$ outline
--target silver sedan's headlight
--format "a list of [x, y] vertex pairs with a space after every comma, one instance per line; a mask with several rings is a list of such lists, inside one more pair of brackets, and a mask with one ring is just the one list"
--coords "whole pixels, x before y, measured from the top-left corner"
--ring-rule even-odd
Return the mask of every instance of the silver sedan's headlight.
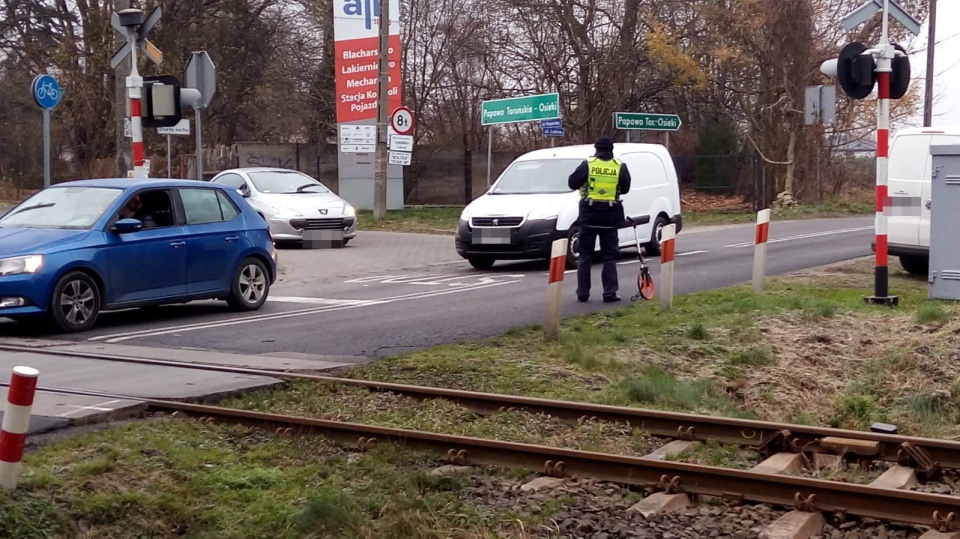
[[295, 218], [303, 216], [301, 212], [297, 210], [291, 208], [278, 206], [271, 206], [273, 213], [272, 218], [282, 220]]
[[0, 276], [13, 275], [27, 273], [36, 273], [42, 266], [44, 257], [41, 255], [31, 255], [27, 256], [0, 259]]
[[345, 203], [344, 206], [342, 215], [345, 217], [356, 217], [356, 211], [354, 207], [352, 205]]

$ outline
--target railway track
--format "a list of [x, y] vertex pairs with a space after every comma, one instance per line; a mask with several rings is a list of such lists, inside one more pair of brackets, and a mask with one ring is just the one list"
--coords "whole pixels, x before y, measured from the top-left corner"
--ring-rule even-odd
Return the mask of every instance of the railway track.
[[[651, 455], [625, 456], [352, 423], [291, 416], [69, 388], [39, 387], [42, 391], [142, 401], [147, 411], [177, 413], [242, 424], [284, 434], [316, 433], [363, 451], [380, 442], [396, 442], [412, 448], [436, 452], [450, 463], [491, 465], [538, 471], [553, 477], [579, 476], [639, 487], [654, 495], [715, 496], [741, 503], [761, 503], [831, 514], [836, 524], [854, 517], [925, 526], [944, 531], [960, 530], [960, 497], [905, 490], [911, 477], [923, 481], [935, 479], [945, 468], [960, 469], [960, 442], [868, 432], [824, 428], [503, 395], [315, 375], [76, 352], [65, 352], [0, 345], [0, 350], [65, 355], [95, 359], [273, 377], [288, 380], [304, 380], [360, 387], [422, 399], [447, 399], [485, 415], [511, 409], [546, 414], [571, 421], [592, 420], [615, 422], [643, 429], [653, 435], [675, 440]], [[803, 468], [821, 455], [864, 461], [885, 461], [894, 465], [870, 486], [789, 475], [789, 461]], [[752, 470], [739, 470], [664, 460], [667, 455], [678, 453], [691, 442], [711, 440], [740, 445], [757, 451], [767, 459]]]
[[544, 414], [567, 421], [597, 420], [623, 424], [643, 429], [652, 435], [690, 441], [716, 441], [751, 448], [766, 456], [785, 451], [801, 453], [812, 459], [817, 453], [867, 460], [878, 460], [916, 468], [920, 480], [929, 480], [937, 476], [943, 468], [960, 469], [960, 442], [880, 433], [690, 414], [635, 408], [497, 394], [318, 375], [143, 358], [96, 353], [70, 352], [11, 345], [0, 345], [0, 351], [35, 353], [111, 361], [270, 377], [286, 380], [303, 380], [363, 388], [373, 391], [393, 393], [419, 399], [446, 399], [485, 416], [507, 410], [522, 410], [536, 414]]
[[350, 422], [334, 421], [172, 401], [143, 399], [128, 395], [53, 387], [37, 387], [40, 391], [133, 400], [145, 404], [145, 413], [168, 412], [174, 417], [191, 416], [203, 422], [214, 421], [245, 425], [281, 435], [318, 434], [360, 451], [366, 451], [381, 443], [397, 443], [411, 449], [435, 452], [447, 463], [458, 465], [488, 465], [539, 472], [552, 477], [585, 477], [644, 489], [648, 497], [676, 495], [718, 497], [737, 503], [761, 503], [803, 511], [828, 513], [836, 525], [846, 522], [852, 517], [869, 518], [891, 523], [929, 526], [944, 532], [959, 530], [960, 497], [902, 490], [749, 470], [742, 470], [663, 460], [663, 455], [628, 456], [386, 427]]

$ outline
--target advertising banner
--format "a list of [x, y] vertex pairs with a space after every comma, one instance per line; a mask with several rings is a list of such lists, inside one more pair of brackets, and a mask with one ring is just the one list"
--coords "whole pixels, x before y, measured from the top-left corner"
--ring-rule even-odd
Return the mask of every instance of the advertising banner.
[[[371, 119], [376, 120], [379, 67], [379, 0], [334, 0], [335, 63], [337, 98], [337, 122], [342, 124]], [[388, 113], [401, 105], [401, 50], [399, 15], [399, 0], [392, 0], [390, 8], [389, 65], [388, 102]]]
[[[376, 162], [376, 124], [378, 113], [379, 41], [380, 0], [333, 0], [336, 98], [336, 115], [338, 126], [338, 155], [339, 195], [358, 209], [365, 210], [373, 209]], [[388, 115], [402, 104], [402, 80], [399, 0], [391, 0], [389, 17], [388, 84]], [[403, 167], [392, 164], [387, 167], [387, 209], [403, 209]]]

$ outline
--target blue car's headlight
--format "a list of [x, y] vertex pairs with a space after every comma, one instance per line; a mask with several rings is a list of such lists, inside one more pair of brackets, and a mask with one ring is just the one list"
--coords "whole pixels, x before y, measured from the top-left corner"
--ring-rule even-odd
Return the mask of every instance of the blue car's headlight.
[[13, 275], [25, 273], [36, 273], [42, 267], [43, 261], [43, 255], [31, 255], [27, 256], [0, 259], [0, 276]]

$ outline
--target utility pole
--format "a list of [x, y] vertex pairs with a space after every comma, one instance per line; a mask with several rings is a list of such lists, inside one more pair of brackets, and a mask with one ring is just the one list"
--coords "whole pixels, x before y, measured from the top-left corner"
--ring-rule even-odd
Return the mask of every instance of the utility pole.
[[[127, 177], [127, 172], [132, 169], [132, 148], [125, 134], [125, 124], [128, 120], [126, 78], [119, 73], [129, 72], [129, 66], [130, 59], [126, 57], [115, 72], [114, 100], [115, 106], [116, 143], [114, 175], [120, 179]], [[116, 0], [115, 9], [119, 11], [131, 8], [130, 0]], [[115, 46], [120, 49], [127, 41], [125, 36], [118, 34], [115, 38]]]
[[389, 114], [388, 108], [389, 49], [390, 0], [379, 0], [380, 7], [379, 28], [379, 75], [377, 99], [378, 125], [377, 129], [378, 133], [376, 174], [374, 185], [374, 220], [382, 220], [386, 215], [387, 183], [387, 164], [388, 120]]
[[930, 4], [929, 8], [930, 12], [929, 17], [928, 42], [926, 54], [927, 61], [926, 67], [924, 110], [924, 127], [928, 127], [932, 126], [932, 116], [934, 72], [936, 21], [937, 0], [929, 0]]

